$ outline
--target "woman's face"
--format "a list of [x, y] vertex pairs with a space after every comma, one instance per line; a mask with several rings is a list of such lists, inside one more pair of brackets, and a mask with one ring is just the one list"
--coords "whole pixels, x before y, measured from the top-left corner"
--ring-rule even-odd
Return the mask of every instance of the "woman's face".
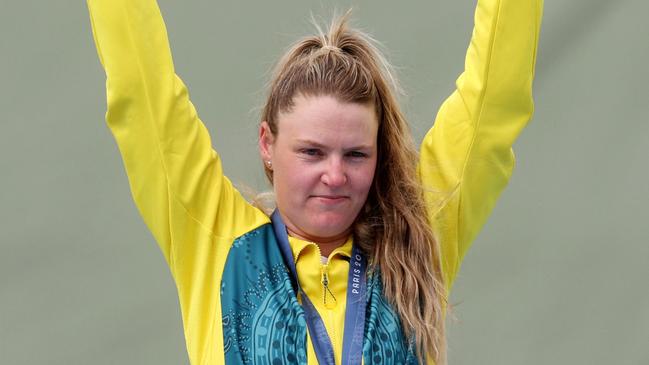
[[261, 123], [259, 143], [261, 155], [265, 163], [271, 160], [273, 173], [273, 183], [278, 209], [290, 233], [301, 238], [316, 242], [328, 242], [345, 238], [350, 234], [352, 224], [365, 202], [374, 177], [377, 158], [377, 140], [378, 122], [373, 105], [342, 102], [331, 96], [304, 97], [298, 95], [294, 100], [294, 106], [290, 112], [278, 114], [278, 135], [273, 136], [266, 121]]

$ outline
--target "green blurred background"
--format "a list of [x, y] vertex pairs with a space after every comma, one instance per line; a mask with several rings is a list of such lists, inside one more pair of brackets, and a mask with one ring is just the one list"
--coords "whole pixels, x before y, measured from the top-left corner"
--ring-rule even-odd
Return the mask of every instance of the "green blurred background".
[[[642, 0], [567, 0], [546, 2], [535, 84], [536, 114], [516, 145], [517, 168], [491, 219], [468, 253], [451, 297], [456, 320], [449, 323], [450, 364], [649, 364], [649, 163], [649, 46], [648, 3]], [[0, 16], [0, 364], [188, 364], [175, 286], [164, 260], [132, 202], [118, 150], [103, 120], [105, 107], [104, 75], [94, 49], [86, 6], [83, 1], [2, 1]], [[471, 32], [475, 0], [420, 2], [372, 1], [298, 1], [270, 2], [195, 0], [181, 1], [161, 0], [160, 5], [166, 20], [177, 67], [233, 181], [264, 189], [265, 185], [256, 151], [257, 121], [269, 68], [289, 43], [312, 30], [308, 20], [310, 12], [328, 19], [335, 7], [342, 10], [354, 5], [354, 23], [383, 42], [408, 94], [402, 102], [419, 141], [462, 70], [465, 52]]]

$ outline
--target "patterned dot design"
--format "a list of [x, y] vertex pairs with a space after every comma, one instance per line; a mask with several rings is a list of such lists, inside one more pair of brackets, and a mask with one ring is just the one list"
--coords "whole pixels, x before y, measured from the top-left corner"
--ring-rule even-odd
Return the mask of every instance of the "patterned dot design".
[[271, 232], [263, 230], [255, 234], [245, 235], [238, 239], [230, 251], [222, 279], [222, 303], [225, 360], [229, 364], [306, 364], [306, 324], [303, 310], [297, 301], [291, 281], [276, 245], [272, 245], [266, 240], [275, 239]]
[[419, 363], [412, 348], [404, 340], [405, 336], [402, 330], [401, 323], [398, 316], [394, 310], [383, 296], [380, 275], [377, 269], [372, 276], [368, 279], [368, 304], [366, 312], [366, 319], [364, 345], [363, 352], [364, 364], [391, 364], [412, 365]]

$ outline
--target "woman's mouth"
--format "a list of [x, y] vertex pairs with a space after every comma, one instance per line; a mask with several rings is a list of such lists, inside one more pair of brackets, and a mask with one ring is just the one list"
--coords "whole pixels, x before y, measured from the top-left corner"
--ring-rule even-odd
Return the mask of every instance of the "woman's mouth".
[[347, 196], [339, 195], [315, 195], [314, 198], [321, 203], [331, 205], [340, 203], [345, 201], [349, 198]]

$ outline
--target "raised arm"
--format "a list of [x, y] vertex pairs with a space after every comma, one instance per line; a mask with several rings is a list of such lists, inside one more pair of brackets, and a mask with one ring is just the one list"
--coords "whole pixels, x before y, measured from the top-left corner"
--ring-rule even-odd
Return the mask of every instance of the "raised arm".
[[133, 197], [140, 212], [161, 248], [174, 274], [177, 261], [181, 260], [185, 265], [195, 261], [193, 256], [209, 252], [207, 247], [195, 248], [199, 236], [208, 236], [227, 242], [249, 229], [251, 224], [260, 224], [260, 213], [246, 203], [223, 174], [220, 159], [212, 148], [209, 134], [189, 100], [186, 87], [175, 74], [164, 23], [156, 0], [87, 0], [95, 41], [100, 59], [107, 76], [107, 108], [106, 121], [116, 140], [123, 158]]
[[491, 212], [500, 193], [507, 184], [514, 166], [513, 143], [533, 114], [532, 86], [543, 4], [543, 0], [479, 0], [475, 14], [475, 25], [465, 61], [465, 69], [456, 82], [457, 89], [442, 105], [433, 126], [426, 136], [421, 148], [419, 174], [425, 188], [431, 223], [442, 246], [443, 268], [449, 288], [454, 279], [461, 260]]

